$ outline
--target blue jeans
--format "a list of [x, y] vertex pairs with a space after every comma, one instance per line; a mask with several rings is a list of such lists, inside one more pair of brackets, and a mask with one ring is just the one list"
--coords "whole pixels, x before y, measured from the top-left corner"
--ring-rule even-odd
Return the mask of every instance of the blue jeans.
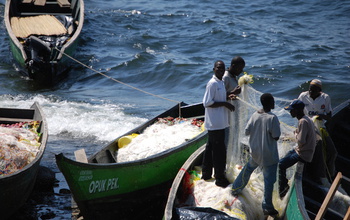
[[[262, 206], [263, 210], [264, 209], [270, 210], [275, 208], [274, 207], [272, 201], [273, 186], [276, 181], [277, 168], [278, 164], [277, 163], [270, 166], [268, 166], [262, 167], [263, 174], [264, 178], [264, 196]], [[259, 166], [251, 157], [248, 162], [244, 167], [238, 176], [235, 180], [232, 187], [232, 190], [238, 192], [236, 193], [240, 193], [247, 184], [253, 171]]]
[[286, 169], [292, 166], [296, 163], [300, 161], [305, 163], [306, 162], [302, 159], [301, 158], [294, 149], [291, 149], [279, 162], [279, 188], [280, 192], [284, 190], [288, 185], [288, 180], [286, 177]]

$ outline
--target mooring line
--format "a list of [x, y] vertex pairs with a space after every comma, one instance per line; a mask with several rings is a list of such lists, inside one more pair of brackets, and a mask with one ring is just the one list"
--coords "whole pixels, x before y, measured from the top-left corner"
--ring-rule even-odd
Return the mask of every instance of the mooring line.
[[56, 47], [55, 48], [55, 49], [72, 60], [89, 69], [99, 74], [116, 82], [122, 84], [131, 88], [137, 90], [146, 94], [160, 98], [166, 100], [180, 104], [181, 102], [167, 98], [151, 93], [138, 88], [123, 82], [116, 79], [107, 75], [92, 68], [83, 63], [67, 54]]
[[152, 96], [163, 99], [169, 101], [177, 103], [179, 107], [179, 117], [181, 117], [182, 116], [181, 111], [181, 102], [167, 98], [151, 93], [138, 88], [123, 82], [116, 79], [107, 75], [92, 68], [83, 63], [67, 54], [56, 47], [55, 48], [56, 50], [72, 60], [85, 67], [99, 74], [116, 82], [129, 87], [136, 90]]

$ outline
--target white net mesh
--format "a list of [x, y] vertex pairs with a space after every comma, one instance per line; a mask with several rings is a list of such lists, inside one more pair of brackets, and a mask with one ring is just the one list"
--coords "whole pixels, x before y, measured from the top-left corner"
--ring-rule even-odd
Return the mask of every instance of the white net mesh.
[[[192, 205], [206, 207], [211, 207], [215, 209], [223, 211], [233, 217], [241, 219], [264, 219], [261, 205], [263, 197], [263, 190], [264, 188], [263, 177], [260, 167], [254, 171], [249, 182], [238, 199], [231, 195], [231, 185], [225, 188], [217, 187], [214, 179], [207, 181], [201, 180], [197, 177], [197, 181], [194, 181], [193, 196], [187, 205]], [[226, 171], [228, 180], [232, 183], [250, 157], [249, 150], [248, 138], [244, 133], [245, 127], [252, 114], [257, 110], [262, 108], [260, 97], [263, 93], [256, 90], [249, 84], [252, 80], [248, 78], [248, 74], [240, 78], [239, 83], [241, 82], [242, 91], [237, 100], [230, 101], [235, 106], [235, 110], [230, 116], [230, 128], [227, 151], [227, 167]], [[284, 107], [289, 105], [291, 100], [282, 99], [274, 96], [275, 102], [275, 108], [271, 111], [278, 116], [282, 133], [278, 143], [279, 158], [283, 157], [296, 143], [293, 134], [297, 120], [291, 117], [289, 111], [284, 110]], [[288, 193], [281, 202], [278, 193], [278, 179], [275, 184], [273, 195], [273, 202], [275, 207], [280, 213], [284, 211], [288, 198]], [[294, 166], [287, 170], [287, 176], [290, 180], [296, 170]]]

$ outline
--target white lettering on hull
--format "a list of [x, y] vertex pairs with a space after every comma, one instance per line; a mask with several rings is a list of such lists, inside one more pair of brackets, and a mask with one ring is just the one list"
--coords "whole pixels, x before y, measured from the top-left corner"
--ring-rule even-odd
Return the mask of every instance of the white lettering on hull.
[[111, 178], [109, 179], [108, 179], [92, 181], [91, 182], [89, 186], [89, 193], [96, 193], [103, 192], [111, 190], [118, 189], [119, 187], [118, 182], [118, 178]]

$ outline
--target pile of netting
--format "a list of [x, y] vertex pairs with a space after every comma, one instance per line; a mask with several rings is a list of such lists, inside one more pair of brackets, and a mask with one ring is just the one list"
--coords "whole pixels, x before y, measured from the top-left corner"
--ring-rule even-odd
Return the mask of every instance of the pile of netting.
[[201, 127], [202, 127], [203, 121], [195, 119], [189, 120], [185, 118], [179, 118], [167, 117], [165, 118], [159, 118], [157, 122], [148, 127], [139, 135], [135, 134], [125, 137], [131, 142], [124, 145], [119, 142], [119, 149], [116, 153], [117, 161], [122, 162], [132, 161], [145, 158], [156, 154], [175, 147], [197, 136], [203, 131]]
[[0, 176], [11, 174], [24, 167], [32, 161], [34, 160], [36, 156], [39, 151], [40, 145], [39, 139], [41, 135], [37, 132], [40, 122], [38, 121], [33, 121], [31, 122], [21, 122], [14, 124], [0, 124]]
[[[195, 167], [195, 170], [190, 171], [190, 176], [187, 181], [190, 185], [190, 195], [183, 206], [209, 207], [222, 211], [234, 218], [251, 220], [258, 219], [264, 219], [262, 208], [263, 191], [264, 189], [263, 175], [259, 166], [253, 173], [249, 182], [238, 198], [231, 195], [231, 185], [225, 188], [222, 188], [215, 185], [215, 178], [208, 181], [201, 180], [201, 167]], [[235, 111], [230, 116], [230, 132], [227, 150], [227, 179], [232, 183], [238, 175], [242, 168], [248, 160], [250, 151], [248, 141], [248, 136], [244, 135], [246, 125], [249, 119], [254, 112], [262, 108], [260, 97], [263, 93], [256, 90], [250, 85], [252, 82], [252, 76], [245, 75], [238, 81], [243, 90], [236, 100], [231, 101], [235, 107]], [[296, 143], [295, 138], [293, 133], [297, 124], [297, 119], [291, 117], [289, 112], [284, 109], [291, 101], [274, 96], [275, 102], [275, 107], [272, 111], [278, 118], [280, 122], [281, 134], [278, 144], [279, 158], [283, 157]], [[274, 187], [273, 198], [273, 202], [276, 209], [281, 213], [284, 211], [289, 196], [287, 193], [282, 202], [279, 197], [277, 180]], [[287, 170], [287, 177], [292, 181], [296, 166], [295, 164], [293, 167]]]

